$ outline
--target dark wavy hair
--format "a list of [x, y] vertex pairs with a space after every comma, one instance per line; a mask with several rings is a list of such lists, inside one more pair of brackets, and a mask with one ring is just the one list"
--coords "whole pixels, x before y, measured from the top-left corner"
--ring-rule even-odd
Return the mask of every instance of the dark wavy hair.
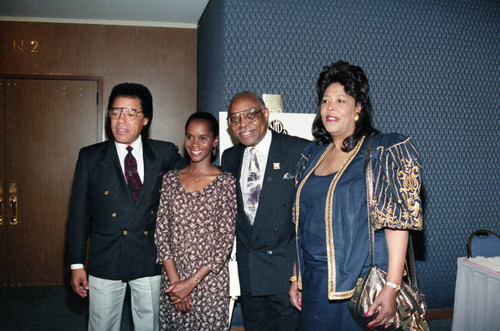
[[138, 98], [145, 118], [149, 118], [148, 124], [144, 127], [148, 127], [151, 125], [153, 116], [153, 101], [152, 96], [148, 88], [142, 84], [132, 83], [122, 83], [113, 87], [109, 97], [108, 104], [108, 111], [110, 110], [114, 102], [117, 97], [121, 97]]
[[317, 83], [317, 92], [318, 96], [317, 113], [313, 122], [312, 131], [313, 136], [321, 143], [326, 144], [332, 143], [333, 139], [324, 127], [321, 116], [321, 105], [324, 94], [329, 85], [333, 83], [340, 83], [348, 95], [354, 98], [356, 102], [361, 104], [361, 110], [359, 114], [359, 119], [355, 124], [355, 130], [353, 134], [345, 139], [341, 148], [345, 152], [350, 152], [364, 135], [376, 134], [380, 131], [371, 126], [371, 114], [372, 108], [369, 95], [369, 87], [368, 80], [363, 70], [358, 66], [351, 65], [347, 62], [339, 61], [328, 66], [325, 66], [319, 76]]

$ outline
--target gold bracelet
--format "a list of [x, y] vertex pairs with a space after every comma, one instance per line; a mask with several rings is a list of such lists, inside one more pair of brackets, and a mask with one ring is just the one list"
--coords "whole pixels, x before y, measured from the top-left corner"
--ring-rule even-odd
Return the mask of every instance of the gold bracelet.
[[392, 282], [386, 281], [386, 285], [390, 286], [391, 287], [396, 291], [399, 291], [401, 287], [401, 286], [402, 285], [398, 284]]
[[196, 276], [193, 276], [193, 278], [196, 284], [199, 284], [200, 283], [200, 279]]
[[289, 278], [290, 283], [291, 282], [293, 282], [297, 281], [297, 276], [293, 276]]

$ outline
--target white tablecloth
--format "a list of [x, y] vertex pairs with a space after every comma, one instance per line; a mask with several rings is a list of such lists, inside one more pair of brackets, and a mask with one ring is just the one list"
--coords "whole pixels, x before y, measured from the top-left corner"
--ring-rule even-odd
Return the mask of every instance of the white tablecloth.
[[457, 265], [457, 272], [452, 329], [453, 331], [470, 330], [479, 330], [483, 331], [492, 330], [496, 331], [500, 330], [500, 256], [490, 258], [478, 257], [470, 259], [466, 258], [458, 258]]

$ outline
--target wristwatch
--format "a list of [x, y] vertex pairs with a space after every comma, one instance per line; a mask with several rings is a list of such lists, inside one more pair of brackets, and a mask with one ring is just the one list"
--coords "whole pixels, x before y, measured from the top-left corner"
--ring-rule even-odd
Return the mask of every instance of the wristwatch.
[[401, 286], [402, 285], [391, 282], [387, 281], [386, 284], [387, 285], [391, 287], [396, 291], [399, 291], [401, 287]]

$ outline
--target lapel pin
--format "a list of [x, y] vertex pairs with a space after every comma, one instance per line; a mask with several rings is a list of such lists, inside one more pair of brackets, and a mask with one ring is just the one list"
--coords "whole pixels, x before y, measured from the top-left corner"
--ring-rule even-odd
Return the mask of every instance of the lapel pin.
[[273, 163], [273, 169], [275, 170], [279, 170], [280, 168], [280, 164], [278, 161], [277, 163]]

